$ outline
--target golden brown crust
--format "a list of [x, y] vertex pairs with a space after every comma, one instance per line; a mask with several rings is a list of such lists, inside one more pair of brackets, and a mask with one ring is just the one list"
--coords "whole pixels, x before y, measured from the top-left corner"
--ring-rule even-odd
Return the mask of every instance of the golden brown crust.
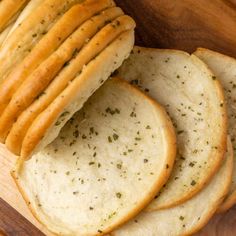
[[[93, 44], [98, 43], [92, 39], [87, 45], [87, 46], [79, 51], [79, 44], [80, 42], [82, 47], [87, 38], [91, 38], [97, 31], [99, 29], [105, 26], [106, 23], [113, 20], [123, 14], [123, 12], [119, 7], [114, 7], [108, 9], [104, 11], [99, 15], [95, 16], [90, 20], [86, 21], [78, 30], [78, 40], [75, 36], [76, 43], [77, 41], [75, 48], [77, 48], [80, 56], [80, 61], [75, 67], [76, 71], [71, 70], [70, 66], [65, 67], [63, 74], [62, 70], [59, 75], [55, 78], [44, 92], [42, 96], [34, 101], [18, 118], [16, 122], [11, 129], [9, 134], [6, 140], [6, 145], [14, 154], [19, 155], [23, 139], [28, 129], [33, 121], [58, 95], [68, 84], [68, 83], [75, 74], [82, 69], [83, 63], [86, 64], [95, 57], [100, 49], [99, 48], [95, 49]], [[102, 41], [101, 46], [103, 45], [106, 46], [108, 42]], [[70, 40], [69, 41], [70, 48], [71, 47]], [[69, 76], [70, 72], [73, 75]]]
[[236, 200], [236, 189], [232, 194], [227, 197], [223, 203], [222, 203], [217, 211], [217, 213], [224, 213], [230, 209], [234, 204], [235, 206]]
[[15, 21], [14, 23], [8, 35], [7, 34], [7, 38], [19, 27], [20, 27], [23, 21], [34, 11], [35, 11], [35, 9], [45, 0], [36, 0], [32, 1], [29, 1], [26, 6], [22, 9], [22, 11], [18, 12], [20, 13], [16, 15], [16, 19], [13, 20]]
[[[153, 106], [157, 113], [159, 118], [160, 118], [164, 128], [163, 131], [163, 137], [165, 137], [167, 143], [165, 143], [167, 152], [166, 155], [166, 161], [163, 165], [163, 170], [162, 177], [157, 179], [155, 184], [150, 192], [146, 197], [136, 208], [136, 209], [129, 214], [118, 223], [109, 228], [103, 232], [96, 235], [104, 235], [114, 230], [121, 225], [125, 223], [135, 216], [144, 208], [148, 205], [155, 195], [166, 182], [170, 174], [175, 160], [176, 150], [176, 141], [175, 132], [172, 124], [165, 110], [155, 101], [125, 81], [121, 79], [117, 78], [113, 78], [114, 83], [120, 84], [128, 89], [132, 93], [142, 97], [146, 100]], [[17, 173], [21, 174], [20, 173], [22, 165], [24, 161], [23, 159], [19, 159], [15, 169], [12, 173], [12, 175], [21, 193], [32, 213], [36, 218], [40, 221], [31, 205], [29, 204], [29, 200], [27, 195], [21, 187], [18, 181], [18, 177]], [[169, 168], [165, 168], [168, 164]]]
[[0, 35], [0, 47], [10, 36], [17, 28], [21, 26], [22, 22], [28, 17], [30, 13], [36, 9], [44, 0], [33, 0], [35, 1], [31, 1], [27, 2], [26, 6], [21, 10], [13, 17], [8, 25]]
[[77, 3], [83, 0], [47, 0], [42, 2], [39, 6], [24, 19], [20, 26], [10, 35], [4, 43], [1, 49], [0, 54], [0, 83], [7, 77], [12, 70], [14, 68], [23, 61], [23, 60], [40, 40], [51, 28], [61, 17], [61, 16], [76, 3]]
[[202, 53], [209, 52], [214, 55], [218, 57], [224, 58], [226, 61], [231, 60], [234, 64], [236, 59], [227, 55], [225, 55], [221, 53], [214, 51], [213, 51], [209, 49], [199, 47], [193, 54], [197, 56], [198, 53]]
[[[91, 0], [82, 4], [78, 4], [73, 7], [62, 17], [42, 40], [37, 44], [33, 50], [17, 70], [16, 70], [0, 85], [0, 92], [2, 95], [0, 98], [0, 112], [3, 111], [0, 121], [0, 140], [4, 142], [12, 125], [22, 111], [29, 106], [36, 97], [42, 92], [58, 70], [60, 70], [60, 65], [65, 64], [58, 60], [61, 58], [56, 58], [55, 61], [50, 61], [46, 67], [44, 63], [41, 68], [27, 78], [30, 73], [57, 48], [58, 48], [65, 39], [81, 24], [88, 19], [102, 10], [112, 6], [114, 4], [109, 0]], [[8, 103], [11, 98], [10, 104]]]
[[0, 33], [6, 28], [11, 20], [17, 12], [25, 6], [25, 4], [30, 0], [2, 0], [0, 4]]
[[[29, 156], [36, 147], [41, 140], [52, 125], [55, 124], [60, 115], [62, 114], [65, 107], [67, 106], [80, 94], [79, 91], [84, 89], [88, 92], [87, 90], [89, 85], [88, 82], [91, 76], [87, 77], [82, 71], [80, 79], [80, 75], [75, 79], [72, 82], [50, 105], [47, 109], [46, 109], [38, 116], [29, 129], [24, 139], [22, 147], [21, 154], [24, 158], [28, 158]], [[122, 34], [122, 31], [126, 32], [134, 29], [135, 23], [132, 18], [126, 16], [122, 16], [122, 21], [115, 27], [107, 25], [108, 30], [103, 31], [106, 32], [103, 36], [105, 41], [107, 36], [108, 31], [110, 33], [114, 31], [114, 34], [117, 35], [116, 33]], [[91, 73], [95, 75], [96, 71], [91, 70], [90, 72], [88, 69], [87, 73]], [[99, 61], [100, 55], [94, 59], [95, 62]], [[113, 41], [119, 40], [123, 40], [119, 38]], [[131, 41], [129, 39], [128, 44], [129, 45]], [[116, 56], [115, 50], [113, 55]], [[117, 69], [116, 63], [114, 65]], [[119, 30], [120, 27], [123, 30]]]
[[4, 29], [4, 31], [0, 33], [0, 49], [2, 45], [10, 31], [14, 24], [14, 22], [12, 23]]

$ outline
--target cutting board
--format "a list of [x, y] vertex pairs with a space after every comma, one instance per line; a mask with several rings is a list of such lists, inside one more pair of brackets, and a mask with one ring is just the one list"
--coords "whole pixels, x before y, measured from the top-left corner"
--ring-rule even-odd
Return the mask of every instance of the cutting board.
[[[236, 57], [236, 0], [116, 0], [117, 4], [121, 7], [136, 20], [137, 24], [136, 35], [136, 44], [149, 47], [169, 48], [181, 49], [192, 53], [198, 47], [206, 47]], [[10, 171], [16, 159], [17, 158], [6, 150], [3, 145], [0, 145], [0, 236], [5, 234], [9, 236], [31, 236], [52, 235], [39, 223], [34, 219], [16, 188], [15, 184], [10, 175]], [[196, 235], [200, 236], [232, 236], [236, 235], [236, 206], [224, 214], [215, 216], [207, 226]]]

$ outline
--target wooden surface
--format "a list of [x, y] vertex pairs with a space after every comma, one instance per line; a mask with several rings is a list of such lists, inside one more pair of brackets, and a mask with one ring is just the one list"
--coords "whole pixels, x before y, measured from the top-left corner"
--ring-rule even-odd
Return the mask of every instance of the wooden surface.
[[185, 50], [192, 53], [197, 47], [206, 47], [236, 57], [236, 0], [116, 0], [117, 4], [121, 7], [136, 20], [137, 24], [136, 35], [136, 40], [137, 44], [150, 47], [167, 48], [172, 48]]
[[[136, 41], [138, 45], [150, 47], [181, 49], [192, 53], [198, 47], [206, 47], [236, 57], [236, 0], [116, 0], [117, 4], [121, 7], [129, 14], [133, 16], [137, 23], [136, 36]], [[8, 205], [4, 201], [0, 200], [0, 236], [2, 230], [9, 236], [25, 236], [29, 235], [36, 236], [41, 236], [39, 232], [28, 222], [30, 222], [47, 235], [52, 235], [40, 224], [34, 219], [26, 206], [15, 185], [9, 173], [12, 166], [16, 158], [10, 154], [0, 144], [0, 198], [4, 200], [27, 219], [26, 221], [14, 211], [10, 210]], [[235, 207], [225, 214], [216, 216], [212, 220], [202, 231], [197, 234], [199, 236], [232, 236], [236, 235], [236, 207]]]
[[[35, 227], [21, 215], [15, 210], [10, 207], [6, 202], [1, 199], [0, 200], [0, 204], [1, 208], [0, 215], [0, 227], [5, 234], [9, 236], [16, 236], [14, 235], [23, 236], [31, 236], [34, 235], [41, 236], [45, 235]], [[7, 214], [4, 213], [8, 212], [7, 213]]]

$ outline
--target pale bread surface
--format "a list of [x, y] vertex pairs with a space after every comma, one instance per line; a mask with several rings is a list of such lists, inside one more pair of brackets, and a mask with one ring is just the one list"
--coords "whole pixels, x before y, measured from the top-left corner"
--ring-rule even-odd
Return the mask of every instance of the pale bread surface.
[[229, 145], [228, 153], [225, 155], [226, 159], [220, 169], [205, 188], [190, 200], [178, 206], [169, 209], [159, 210], [152, 212], [144, 212], [134, 219], [113, 233], [112, 236], [177, 236], [192, 235], [198, 231], [207, 224], [207, 223], [214, 214], [219, 206], [222, 202], [229, 189], [231, 181], [233, 169], [233, 155], [232, 146], [229, 140]]
[[[2, 95], [0, 98], [0, 113], [2, 112], [0, 119], [0, 140], [4, 142], [13, 123], [24, 109], [27, 108], [38, 95], [42, 93], [50, 81], [54, 78], [55, 74], [59, 71], [65, 62], [64, 60], [69, 59], [71, 53], [72, 55], [73, 53], [73, 49], [69, 47], [72, 45], [72, 42], [66, 43], [61, 46], [61, 43], [80, 25], [85, 21], [89, 19], [94, 15], [105, 9], [114, 5], [113, 0], [90, 0], [83, 3], [75, 5], [68, 11], [62, 17], [48, 33], [35, 47], [32, 52], [26, 57], [24, 62], [20, 64], [19, 68], [13, 71], [9, 77], [0, 85], [0, 92]], [[52, 56], [59, 52], [60, 56]], [[34, 72], [33, 70], [38, 66], [38, 67]], [[58, 51], [54, 51], [59, 47]], [[69, 53], [68, 48], [72, 52]], [[65, 55], [66, 51], [69, 55]], [[52, 61], [50, 56], [50, 54], [52, 57]]]
[[[21, 152], [21, 156], [24, 158], [29, 158], [32, 153], [40, 150], [53, 141], [58, 135], [61, 129], [65, 124], [73, 115], [77, 111], [82, 108], [85, 101], [101, 86], [114, 70], [116, 70], [129, 55], [134, 45], [134, 30], [132, 29], [123, 33], [94, 59], [84, 67], [82, 71], [66, 88], [34, 121], [30, 127], [23, 141]], [[132, 27], [135, 28], [135, 22]]]
[[25, 18], [20, 27], [15, 30], [3, 44], [0, 53], [0, 82], [7, 77], [12, 70], [14, 68], [27, 56], [34, 47], [44, 36], [61, 17], [63, 14], [75, 4], [82, 1], [80, 0], [45, 0], [36, 10], [32, 12]]
[[178, 149], [177, 160], [172, 174], [169, 180], [156, 199], [147, 209], [151, 210], [168, 208], [177, 205], [193, 197], [196, 193], [200, 191], [218, 169], [221, 163], [226, 148], [227, 124], [226, 108], [224, 102], [223, 91], [218, 81], [214, 80], [214, 76], [209, 70], [206, 65], [195, 56], [180, 51], [170, 50], [147, 49], [136, 47], [128, 60], [124, 63], [119, 71], [119, 75], [123, 78], [131, 82], [144, 90], [152, 97], [158, 100], [167, 110], [176, 128]]
[[110, 231], [134, 216], [153, 199], [156, 193], [166, 181], [171, 171], [175, 157], [175, 136], [173, 127], [164, 109], [122, 79], [111, 79], [106, 82], [87, 102], [81, 111], [76, 114], [64, 127], [55, 141], [37, 154], [33, 156], [31, 160], [21, 163], [20, 161], [14, 175], [26, 201], [34, 214], [49, 230], [61, 235], [102, 235]]
[[[228, 131], [230, 135], [233, 146], [234, 154], [234, 166], [236, 167], [236, 61], [235, 59], [210, 50], [204, 49], [199, 48], [194, 54], [206, 63], [213, 72], [218, 80], [220, 81], [224, 89], [225, 94], [227, 102], [227, 109], [229, 120]], [[219, 209], [220, 212], [226, 211], [233, 206], [236, 202], [236, 168], [233, 172], [233, 177], [231, 187], [228, 196], [225, 200], [222, 205]]]
[[[11, 129], [6, 140], [6, 145], [11, 151], [17, 155], [19, 155], [23, 139], [28, 129], [35, 118], [57, 97], [74, 77], [79, 72], [82, 70], [83, 66], [87, 64], [91, 60], [108, 44], [124, 25], [117, 30], [112, 32], [106, 28], [100, 31], [100, 32], [93, 40], [87, 41], [90, 39], [102, 28], [109, 22], [124, 14], [121, 9], [117, 7], [113, 7], [106, 10], [95, 16], [87, 21], [73, 34], [71, 39], [69, 39], [64, 43], [68, 44], [70, 50], [71, 48], [71, 41], [76, 44], [72, 49], [73, 56], [73, 60], [68, 61], [67, 65], [53, 80], [50, 84], [47, 89], [43, 91], [42, 95], [31, 104], [18, 118]], [[74, 50], [77, 53], [73, 53]], [[84, 46], [81, 50], [79, 49]], [[63, 49], [62, 53], [65, 51]], [[55, 55], [52, 57], [55, 58]]]

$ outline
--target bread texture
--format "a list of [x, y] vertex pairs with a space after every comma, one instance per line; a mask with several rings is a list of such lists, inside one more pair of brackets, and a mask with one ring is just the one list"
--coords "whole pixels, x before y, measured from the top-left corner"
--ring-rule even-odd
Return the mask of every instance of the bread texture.
[[33, 12], [34, 12], [36, 8], [42, 4], [44, 0], [30, 0], [27, 5], [23, 8], [19, 15], [14, 22], [14, 23], [9, 32], [9, 33], [6, 38], [8, 38], [11, 34], [12, 33], [20, 26], [21, 26], [22, 22]]
[[64, 127], [55, 141], [34, 156], [28, 161], [20, 160], [13, 175], [26, 201], [34, 214], [48, 229], [59, 235], [78, 235], [82, 236], [101, 235], [108, 233], [134, 216], [152, 200], [156, 193], [166, 181], [171, 171], [175, 157], [176, 146], [174, 130], [170, 120], [165, 110], [152, 100], [123, 80], [115, 78], [108, 81], [89, 99], [85, 105]]
[[7, 37], [7, 36], [9, 33], [14, 24], [14, 22], [12, 23], [4, 29], [5, 30], [1, 32], [0, 35], [0, 49], [3, 43]]
[[29, 158], [32, 153], [40, 150], [54, 140], [58, 135], [61, 129], [65, 124], [73, 115], [77, 111], [82, 108], [84, 103], [103, 83], [110, 76], [113, 71], [117, 69], [128, 56], [134, 45], [134, 33], [133, 29], [135, 26], [134, 22], [130, 29], [124, 32], [107, 47], [95, 58], [84, 67], [80, 74], [76, 76], [73, 80], [47, 108], [36, 118], [30, 127], [23, 141], [21, 152], [21, 156], [24, 158]]
[[[72, 34], [70, 38], [50, 57], [38, 69], [50, 68], [45, 70], [47, 72], [52, 66], [52, 70], [55, 71], [55, 67], [60, 69], [64, 63], [64, 67], [60, 73], [51, 82], [47, 88], [42, 93], [40, 97], [36, 93], [33, 95], [34, 101], [17, 119], [10, 131], [9, 135], [7, 136], [6, 145], [11, 151], [19, 156], [24, 136], [34, 119], [63, 91], [71, 80], [82, 70], [84, 65], [88, 63], [113, 40], [113, 38], [121, 32], [123, 26], [111, 31], [112, 23], [107, 27], [103, 29], [102, 28], [107, 24], [123, 14], [122, 9], [115, 7], [108, 9], [93, 17], [80, 26], [76, 32]], [[65, 60], [63, 59], [68, 56], [68, 50], [73, 60]], [[36, 78], [40, 79], [41, 77], [45, 78], [48, 74], [42, 73]], [[32, 85], [35, 91], [35, 85], [34, 78], [31, 78]], [[39, 88], [37, 88], [35, 92], [39, 93]], [[123, 20], [127, 20], [126, 17], [122, 17]], [[35, 94], [38, 96], [38, 99], [35, 98]], [[92, 37], [97, 33], [98, 33], [94, 38]], [[62, 58], [63, 60], [60, 64]], [[29, 87], [30, 91], [32, 91]]]
[[9, 24], [9, 23], [13, 17], [17, 14], [17, 12], [21, 10], [29, 0], [2, 0], [0, 3], [0, 34]]
[[[234, 153], [234, 166], [236, 167], [236, 129], [235, 125], [236, 121], [236, 109], [235, 105], [236, 97], [236, 90], [235, 92], [236, 84], [236, 59], [221, 54], [207, 49], [199, 48], [194, 54], [206, 63], [213, 72], [218, 80], [220, 81], [223, 87], [226, 96], [227, 104], [227, 109], [229, 120], [228, 131], [232, 141]], [[233, 206], [236, 202], [236, 168], [233, 172], [233, 177], [230, 191], [227, 197], [218, 211], [222, 212], [226, 211]]]
[[212, 217], [223, 200], [228, 191], [230, 186], [233, 168], [233, 154], [231, 145], [229, 142], [229, 150], [226, 156], [224, 163], [217, 174], [212, 179], [208, 185], [204, 189], [191, 199], [180, 205], [169, 209], [160, 210], [152, 212], [144, 212], [134, 219], [113, 233], [112, 236], [141, 236], [145, 235], [152, 236], [177, 236], [192, 235], [201, 229], [210, 219]]
[[[67, 60], [69, 60], [73, 54], [78, 38], [74, 39], [72, 35], [61, 47], [61, 43], [79, 26], [85, 21], [89, 19], [94, 15], [107, 8], [113, 6], [113, 1], [109, 0], [90, 0], [85, 2], [82, 4], [78, 4], [74, 6], [66, 13], [62, 17], [48, 33], [35, 47], [31, 53], [26, 57], [24, 62], [15, 70], [11, 74], [0, 86], [0, 91], [2, 95], [0, 99], [0, 112], [2, 112], [0, 119], [0, 139], [3, 143], [13, 123], [22, 111], [29, 106], [38, 95], [42, 93], [49, 83], [60, 70]], [[38, 67], [34, 72], [33, 70], [38, 66]], [[59, 46], [59, 50], [55, 51]]]
[[60, 19], [63, 14], [75, 4], [82, 1], [80, 0], [45, 0], [37, 7], [35, 11], [31, 12], [25, 19], [22, 23], [8, 38], [3, 44], [1, 48], [0, 55], [0, 82], [4, 80], [15, 67], [31, 52], [35, 45], [37, 45], [41, 38], [43, 38], [56, 22]]
[[37, 8], [44, 0], [36, 0], [32, 1], [29, 1], [27, 5], [15, 16], [12, 21], [4, 30], [0, 35], [0, 48], [4, 41], [8, 39], [9, 37], [15, 30], [17, 28], [21, 25], [25, 18], [27, 18], [29, 14]]
[[158, 100], [167, 110], [176, 128], [178, 151], [176, 163], [170, 178], [165, 186], [148, 208], [149, 211], [173, 207], [182, 203], [189, 199], [199, 192], [218, 170], [222, 161], [226, 149], [227, 127], [227, 116], [223, 90], [213, 74], [203, 62], [193, 55], [190, 55], [181, 51], [171, 50], [148, 49], [136, 47], [130, 57], [122, 66], [118, 74], [119, 75], [145, 91], [152, 97]]

